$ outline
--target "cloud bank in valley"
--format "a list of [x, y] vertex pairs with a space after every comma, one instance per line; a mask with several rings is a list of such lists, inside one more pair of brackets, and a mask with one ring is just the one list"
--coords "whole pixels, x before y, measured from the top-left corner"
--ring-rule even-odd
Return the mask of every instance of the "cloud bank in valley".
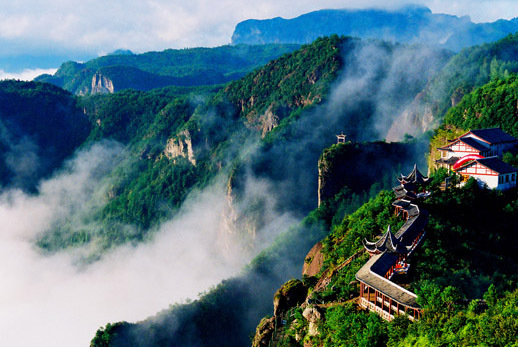
[[[219, 241], [226, 196], [223, 184], [216, 184], [204, 191], [191, 194], [176, 218], [161, 225], [153, 240], [135, 247], [129, 246], [121, 247], [109, 253], [100, 261], [85, 267], [75, 265], [79, 251], [62, 252], [52, 255], [43, 255], [34, 244], [34, 239], [56, 222], [82, 209], [93, 208], [88, 202], [96, 195], [103, 196], [108, 186], [104, 174], [113, 166], [123, 149], [114, 143], [95, 146], [82, 152], [57, 175], [41, 184], [39, 196], [30, 196], [18, 191], [8, 191], [0, 195], [0, 255], [2, 283], [0, 290], [0, 334], [3, 344], [11, 346], [66, 346], [87, 345], [97, 329], [108, 322], [141, 320], [165, 308], [170, 304], [190, 298], [238, 272], [250, 259], [252, 255], [240, 243], [227, 241], [222, 249]], [[273, 217], [265, 228], [273, 235], [291, 221], [283, 216], [277, 219]], [[264, 183], [251, 180], [247, 189], [252, 194], [265, 194], [269, 188]]]

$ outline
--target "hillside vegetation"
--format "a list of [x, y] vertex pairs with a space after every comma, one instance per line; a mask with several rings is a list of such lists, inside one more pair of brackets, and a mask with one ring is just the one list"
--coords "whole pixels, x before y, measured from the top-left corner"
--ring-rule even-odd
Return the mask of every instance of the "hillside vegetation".
[[[290, 276], [297, 276], [300, 272], [300, 265], [307, 250], [328, 231], [330, 226], [341, 221], [345, 211], [353, 211], [382, 187], [390, 188], [391, 178], [373, 187], [373, 179], [370, 175], [360, 187], [340, 187], [340, 198], [327, 201], [315, 212], [318, 175], [317, 161], [323, 150], [334, 142], [337, 128], [346, 131], [353, 139], [361, 136], [370, 137], [367, 133], [377, 111], [376, 94], [392, 97], [394, 108], [411, 100], [411, 89], [404, 93], [397, 87], [388, 91], [379, 86], [392, 77], [390, 65], [376, 66], [372, 75], [365, 83], [366, 95], [359, 106], [337, 107], [333, 113], [326, 109], [326, 102], [340, 77], [356, 74], [357, 68], [365, 66], [359, 56], [365, 51], [375, 50], [388, 62], [394, 56], [420, 54], [418, 49], [378, 42], [364, 42], [354, 39], [334, 36], [321, 39], [271, 63], [239, 80], [232, 82], [203, 104], [198, 105], [181, 131], [188, 130], [196, 158], [196, 166], [207, 165], [203, 172], [208, 172], [206, 168], [229, 168], [231, 193], [236, 202], [243, 196], [247, 174], [266, 180], [274, 186], [273, 201], [264, 202], [277, 211], [294, 213], [298, 216], [310, 214], [300, 225], [283, 233], [273, 245], [256, 257], [244, 274], [223, 283], [190, 304], [174, 306], [138, 324], [121, 323], [108, 325], [99, 331], [92, 344], [100, 345], [107, 340], [113, 345], [198, 344], [218, 346], [247, 345], [251, 334], [259, 319], [269, 311], [271, 297], [276, 288]], [[353, 154], [349, 157], [352, 177], [359, 176], [354, 161], [377, 146], [394, 156], [403, 148], [407, 147], [411, 159], [413, 144], [367, 144], [351, 146]], [[448, 55], [432, 51], [414, 88], [418, 90], [426, 84], [427, 78]], [[257, 208], [261, 204], [254, 201], [253, 208], [242, 211], [245, 216], [262, 214]], [[395, 174], [400, 163], [386, 162], [387, 174]], [[250, 139], [255, 141], [252, 147], [243, 147]], [[246, 155], [240, 155], [239, 147], [247, 149]], [[377, 167], [374, 159], [371, 164]]]
[[0, 85], [0, 189], [8, 187], [16, 187], [27, 191], [34, 192], [40, 179], [47, 177], [56, 169], [62, 165], [64, 159], [71, 155], [86, 139], [91, 128], [90, 124], [75, 100], [71, 94], [59, 88], [44, 83], [28, 82], [2, 81]]
[[427, 88], [427, 95], [430, 101], [436, 100], [437, 115], [444, 115], [449, 108], [456, 105], [462, 98], [466, 94], [496, 78], [506, 78], [512, 73], [518, 72], [518, 34], [511, 34], [498, 41], [464, 49], [452, 58], [444, 68], [434, 79]]
[[64, 63], [54, 75], [41, 75], [35, 80], [51, 83], [61, 87], [75, 94], [83, 95], [101, 93], [111, 93], [129, 88], [144, 91], [172, 85], [177, 86], [193, 86], [221, 84], [238, 78], [273, 59], [297, 49], [299, 45], [290, 45], [270, 44], [250, 46], [246, 45], [224, 46], [212, 48], [170, 49], [160, 52], [151, 52], [140, 54], [127, 53], [123, 54], [113, 54], [96, 58], [85, 63], [69, 62]]
[[[346, 218], [323, 241], [324, 264], [316, 278], [304, 278], [313, 302], [319, 303], [322, 317], [317, 321], [317, 334], [308, 335], [308, 321], [302, 317], [303, 309], [299, 306], [292, 306], [283, 317], [288, 317], [286, 324], [277, 331], [276, 346], [297, 346], [306, 344], [330, 346], [343, 345], [358, 345], [362, 346], [385, 345], [389, 346], [422, 344], [429, 345], [470, 345], [482, 342], [494, 345], [512, 345], [515, 335], [518, 331], [516, 303], [518, 293], [516, 287], [518, 278], [515, 271], [518, 261], [516, 244], [508, 241], [514, 237], [510, 227], [518, 222], [518, 197], [516, 189], [505, 193], [480, 189], [473, 180], [464, 187], [441, 192], [435, 187], [431, 198], [421, 205], [430, 212], [430, 219], [424, 243], [411, 258], [412, 267], [406, 279], [399, 279], [418, 295], [418, 302], [424, 310], [423, 318], [413, 323], [401, 316], [389, 323], [372, 313], [358, 311], [348, 299], [358, 295], [358, 286], [354, 279], [355, 274], [368, 258], [365, 254], [334, 274], [324, 291], [312, 291], [315, 283], [324, 272], [337, 267], [362, 247], [361, 239], [372, 239], [389, 225], [397, 227], [400, 223], [392, 210], [393, 193], [383, 192]], [[432, 177], [438, 183], [441, 176]]]
[[[463, 134], [469, 130], [476, 129], [498, 127], [513, 136], [518, 137], [518, 79], [517, 75], [513, 74], [506, 78], [495, 77], [492, 81], [476, 89], [472, 92], [464, 96], [460, 102], [454, 107], [448, 110], [444, 118], [444, 123], [435, 132], [430, 144], [430, 160], [434, 160], [438, 159], [439, 153], [435, 148], [443, 146], [446, 142]], [[518, 164], [512, 153], [505, 154], [503, 159], [515, 165]]]
[[[92, 128], [87, 143], [93, 143], [103, 140], [115, 140], [125, 145], [128, 153], [125, 159], [114, 168], [110, 175], [111, 186], [106, 194], [107, 199], [95, 209], [86, 211], [82, 219], [93, 222], [78, 230], [74, 223], [66, 222], [53, 228], [41, 237], [38, 244], [47, 251], [54, 252], [64, 248], [96, 244], [98, 249], [95, 254], [122, 243], [142, 241], [164, 220], [172, 217], [181, 205], [189, 192], [206, 187], [220, 174], [229, 176], [236, 167], [246, 168], [237, 161], [241, 152], [260, 138], [262, 131], [250, 125], [253, 121], [238, 105], [238, 100], [250, 99], [253, 93], [268, 95], [269, 84], [258, 85], [248, 83], [250, 76], [230, 84], [224, 90], [213, 87], [184, 89], [166, 88], [146, 92], [127, 90], [111, 95], [96, 95], [80, 98], [79, 102], [90, 122]], [[323, 99], [331, 82], [341, 68], [340, 64], [329, 64], [334, 60], [339, 61], [340, 52], [336, 47], [341, 43], [339, 38], [322, 40], [272, 63], [248, 76], [264, 75], [274, 66], [290, 87], [278, 92], [269, 101], [283, 106], [287, 110], [286, 117], [295, 112], [300, 112], [308, 105], [285, 102], [294, 95], [293, 90], [300, 87], [299, 97], [306, 99], [311, 95], [319, 93]], [[310, 77], [311, 68], [326, 71], [326, 75]], [[312, 60], [306, 63], [307, 72], [301, 64], [302, 57], [312, 56]], [[257, 103], [254, 108], [258, 114], [270, 106], [264, 103], [261, 108]], [[232, 188], [232, 194], [239, 196], [238, 186]]]

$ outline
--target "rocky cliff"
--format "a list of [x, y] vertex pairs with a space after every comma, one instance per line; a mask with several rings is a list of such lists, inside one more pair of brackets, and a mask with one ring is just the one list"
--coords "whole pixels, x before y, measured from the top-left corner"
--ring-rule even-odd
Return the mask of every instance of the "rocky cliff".
[[93, 94], [101, 94], [114, 93], [115, 90], [114, 85], [112, 80], [98, 72], [92, 77], [90, 93]]
[[336, 144], [324, 150], [318, 162], [319, 177], [318, 182], [318, 197], [319, 205], [325, 200], [335, 196], [339, 192], [346, 187], [353, 193], [359, 193], [369, 189], [371, 184], [381, 181], [385, 177], [390, 177], [390, 179], [400, 172], [398, 167], [401, 163], [403, 158], [412, 158], [417, 145], [417, 143], [389, 143], [383, 142], [361, 143], [350, 143]]
[[168, 140], [166, 146], [164, 150], [164, 155], [171, 160], [176, 160], [174, 159], [180, 156], [186, 158], [196, 167], [196, 161], [193, 148], [191, 136], [188, 130], [184, 130], [175, 137]]
[[421, 92], [415, 97], [413, 101], [399, 116], [389, 129], [386, 136], [386, 141], [391, 142], [402, 141], [407, 134], [415, 137], [419, 136], [429, 130], [435, 129], [437, 126], [438, 120], [436, 108], [434, 104], [426, 100], [426, 92]]

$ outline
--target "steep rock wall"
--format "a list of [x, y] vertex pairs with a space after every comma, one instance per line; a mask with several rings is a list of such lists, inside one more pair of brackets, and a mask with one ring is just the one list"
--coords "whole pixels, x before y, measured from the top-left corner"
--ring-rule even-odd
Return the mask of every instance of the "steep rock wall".
[[91, 89], [91, 94], [103, 94], [114, 93], [115, 90], [114, 85], [112, 80], [105, 76], [99, 73], [95, 73], [93, 77], [92, 76]]
[[164, 150], [164, 154], [168, 159], [173, 160], [178, 157], [181, 156], [188, 159], [196, 167], [196, 161], [193, 148], [191, 136], [188, 130], [184, 130], [178, 134], [175, 138], [170, 138], [167, 142], [166, 147]]

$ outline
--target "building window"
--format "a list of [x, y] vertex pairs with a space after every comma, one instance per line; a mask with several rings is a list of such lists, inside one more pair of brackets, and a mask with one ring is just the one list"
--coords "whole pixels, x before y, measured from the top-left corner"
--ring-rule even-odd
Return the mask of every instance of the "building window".
[[514, 174], [513, 172], [511, 181], [514, 182], [515, 180], [515, 172]]
[[504, 176], [506, 177], [506, 183], [510, 182], [509, 181], [509, 175]]
[[503, 183], [503, 176], [499, 176], [498, 181], [499, 184]]

